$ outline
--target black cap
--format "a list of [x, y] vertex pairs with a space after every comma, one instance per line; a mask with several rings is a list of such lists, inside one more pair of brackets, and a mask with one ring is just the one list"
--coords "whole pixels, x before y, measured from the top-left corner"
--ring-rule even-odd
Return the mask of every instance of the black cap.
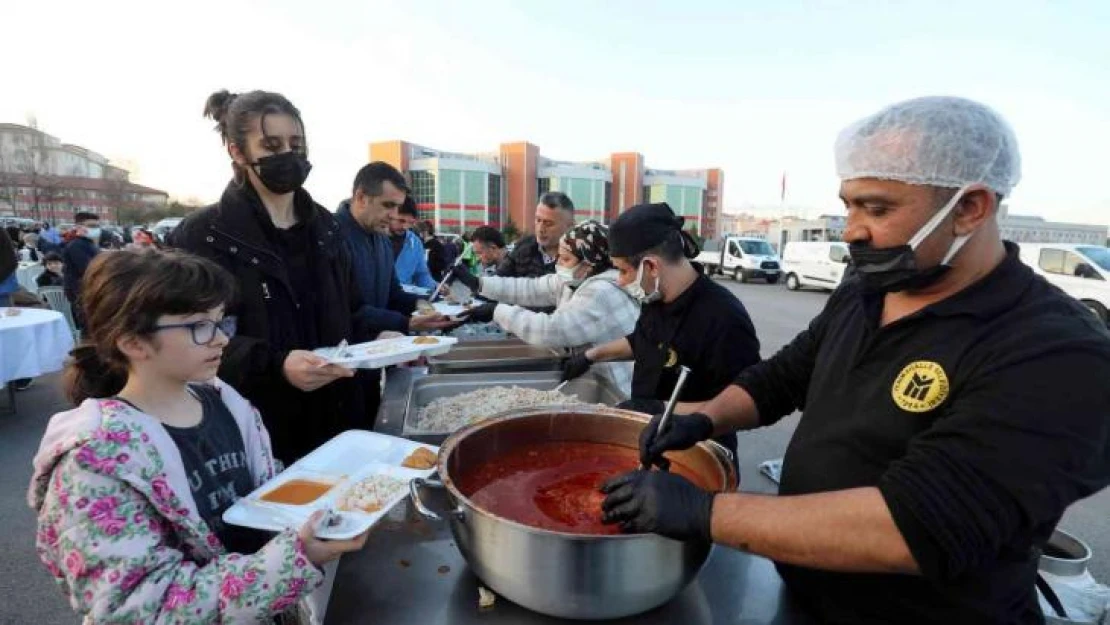
[[684, 222], [683, 218], [676, 215], [669, 205], [665, 203], [635, 205], [622, 213], [609, 227], [610, 256], [615, 257], [626, 258], [635, 256], [658, 246], [675, 233], [681, 233]]

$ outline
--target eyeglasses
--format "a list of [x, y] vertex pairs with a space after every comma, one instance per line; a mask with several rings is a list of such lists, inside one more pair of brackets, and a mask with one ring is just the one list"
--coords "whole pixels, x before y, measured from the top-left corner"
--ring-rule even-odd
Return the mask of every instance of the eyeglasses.
[[181, 328], [186, 328], [190, 329], [193, 342], [197, 345], [209, 345], [215, 338], [217, 329], [229, 339], [235, 335], [236, 329], [236, 317], [228, 316], [217, 322], [207, 319], [190, 323], [164, 325], [155, 327], [153, 331]]

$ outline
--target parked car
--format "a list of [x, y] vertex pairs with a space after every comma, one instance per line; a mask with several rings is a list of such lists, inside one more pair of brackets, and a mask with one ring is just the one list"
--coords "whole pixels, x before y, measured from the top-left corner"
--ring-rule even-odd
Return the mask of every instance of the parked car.
[[1020, 259], [1048, 281], [1084, 304], [1105, 323], [1108, 323], [1108, 310], [1110, 306], [1110, 248], [1091, 245], [1044, 243], [1021, 243], [1020, 248]]
[[694, 260], [705, 267], [708, 275], [727, 274], [739, 281], [747, 282], [754, 278], [764, 279], [768, 284], [774, 284], [779, 280], [781, 273], [780, 259], [766, 240], [752, 237], [729, 236], [706, 241], [700, 253]]
[[156, 223], [151, 230], [159, 242], [164, 242], [167, 236], [183, 221], [183, 217], [176, 217], [163, 219]]
[[797, 290], [804, 287], [834, 290], [841, 284], [850, 259], [848, 246], [841, 242], [788, 242], [785, 246], [782, 259], [783, 271], [785, 275], [785, 283], [788, 289]]
[[6, 228], [14, 226], [22, 230], [29, 230], [41, 226], [41, 222], [32, 219], [7, 216], [2, 216], [0, 219], [0, 228]]

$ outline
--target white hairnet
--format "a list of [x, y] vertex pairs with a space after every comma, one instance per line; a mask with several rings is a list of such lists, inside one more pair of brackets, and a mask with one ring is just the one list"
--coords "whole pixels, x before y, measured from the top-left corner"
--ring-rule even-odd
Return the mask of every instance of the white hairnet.
[[1011, 128], [997, 113], [983, 104], [957, 97], [924, 97], [893, 104], [845, 128], [838, 137], [835, 148], [837, 174], [843, 180], [870, 178], [899, 181], [911, 184], [958, 188], [973, 183], [983, 183], [1001, 195], [1008, 195], [1020, 179], [1020, 156], [1016, 138]]

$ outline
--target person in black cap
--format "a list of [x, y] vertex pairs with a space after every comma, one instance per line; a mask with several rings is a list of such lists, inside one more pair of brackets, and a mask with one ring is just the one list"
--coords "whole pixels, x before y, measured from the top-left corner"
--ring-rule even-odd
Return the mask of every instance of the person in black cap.
[[[585, 373], [594, 363], [633, 360], [632, 398], [618, 406], [651, 414], [660, 413], [672, 392], [682, 364], [692, 370], [679, 399], [683, 402], [700, 402], [713, 397], [728, 386], [742, 370], [760, 361], [759, 344], [753, 324], [745, 308], [733, 294], [706, 276], [689, 260], [698, 254], [697, 244], [683, 228], [684, 221], [665, 203], [637, 205], [623, 213], [610, 227], [610, 250], [613, 264], [619, 272], [618, 283], [642, 305], [641, 314], [633, 332], [627, 336], [586, 350], [570, 357], [564, 365], [562, 380], [573, 379]], [[729, 434], [717, 440], [735, 453], [736, 436]]]

